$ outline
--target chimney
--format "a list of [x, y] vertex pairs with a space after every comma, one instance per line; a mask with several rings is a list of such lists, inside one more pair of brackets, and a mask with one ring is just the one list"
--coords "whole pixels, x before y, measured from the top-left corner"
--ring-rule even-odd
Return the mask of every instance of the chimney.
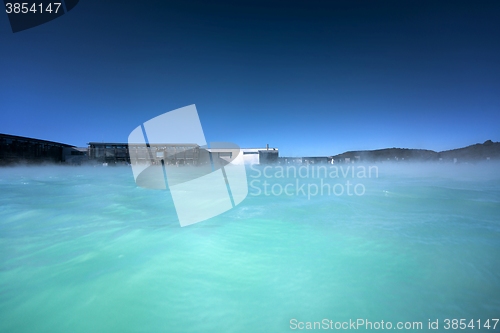
[[269, 144], [266, 144], [266, 150], [269, 150]]

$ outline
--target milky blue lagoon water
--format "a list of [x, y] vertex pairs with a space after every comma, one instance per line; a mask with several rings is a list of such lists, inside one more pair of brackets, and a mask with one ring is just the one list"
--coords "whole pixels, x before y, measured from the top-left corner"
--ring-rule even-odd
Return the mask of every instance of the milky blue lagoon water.
[[[484, 320], [500, 318], [500, 167], [493, 164], [392, 165], [380, 164], [377, 177], [350, 179], [364, 186], [364, 195], [318, 195], [308, 198], [300, 193], [275, 195], [255, 195], [263, 180], [283, 186], [297, 179], [258, 176], [256, 171], [248, 169], [249, 181], [257, 179], [246, 200], [232, 210], [204, 222], [180, 228], [169, 192], [144, 189], [136, 187], [130, 167], [21, 167], [0, 169], [0, 332], [291, 332], [291, 319], [296, 323], [329, 320], [340, 322], [362, 318], [370, 321], [421, 322], [425, 332], [429, 319], [438, 321], [442, 332], [445, 318]], [[328, 184], [344, 183], [351, 178], [341, 178], [324, 179]], [[318, 184], [318, 178], [299, 180]]]

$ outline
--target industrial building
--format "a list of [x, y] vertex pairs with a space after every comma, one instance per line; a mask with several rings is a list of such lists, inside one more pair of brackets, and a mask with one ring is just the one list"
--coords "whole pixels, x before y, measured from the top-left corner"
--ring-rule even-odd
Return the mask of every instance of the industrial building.
[[270, 148], [267, 144], [266, 148], [242, 148], [241, 150], [243, 154], [243, 159], [245, 164], [270, 164], [278, 162], [279, 150], [276, 148]]
[[302, 163], [305, 164], [324, 164], [331, 163], [331, 158], [327, 157], [302, 157]]

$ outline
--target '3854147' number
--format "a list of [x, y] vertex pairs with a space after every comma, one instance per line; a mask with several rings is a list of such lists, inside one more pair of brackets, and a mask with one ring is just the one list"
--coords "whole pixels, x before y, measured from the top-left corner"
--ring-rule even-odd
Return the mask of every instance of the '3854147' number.
[[13, 13], [16, 14], [39, 13], [52, 13], [57, 14], [60, 8], [61, 3], [50, 3], [46, 6], [42, 3], [37, 4], [35, 3], [6, 3], [6, 13], [9, 14]]

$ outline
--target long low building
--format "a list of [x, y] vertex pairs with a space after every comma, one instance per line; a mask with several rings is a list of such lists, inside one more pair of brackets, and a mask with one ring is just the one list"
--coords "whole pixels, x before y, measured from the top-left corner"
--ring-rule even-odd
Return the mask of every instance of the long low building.
[[70, 151], [76, 147], [66, 144], [50, 141], [6, 134], [0, 134], [0, 165], [6, 165], [20, 163], [59, 163], [64, 162], [64, 151], [66, 150]]
[[[102, 142], [90, 142], [88, 145], [88, 160], [114, 164], [127, 163], [159, 163], [163, 160], [165, 164], [186, 165], [197, 165], [209, 163], [211, 157], [205, 153], [217, 154], [216, 156], [221, 157], [226, 155], [230, 158], [233, 151], [231, 148], [210, 148], [206, 149], [194, 144], [151, 144], [147, 147], [143, 144], [110, 143]], [[243, 158], [245, 164], [267, 164], [277, 162], [279, 153], [278, 149], [266, 147], [267, 148], [242, 148]]]
[[131, 155], [134, 163], [148, 162], [152, 161], [158, 163], [162, 160], [167, 164], [176, 164], [195, 165], [199, 162], [200, 152], [200, 147], [195, 144], [152, 144], [147, 147], [140, 144], [113, 143], [97, 142], [90, 142], [88, 145], [88, 153], [89, 159], [105, 163], [131, 163]]

